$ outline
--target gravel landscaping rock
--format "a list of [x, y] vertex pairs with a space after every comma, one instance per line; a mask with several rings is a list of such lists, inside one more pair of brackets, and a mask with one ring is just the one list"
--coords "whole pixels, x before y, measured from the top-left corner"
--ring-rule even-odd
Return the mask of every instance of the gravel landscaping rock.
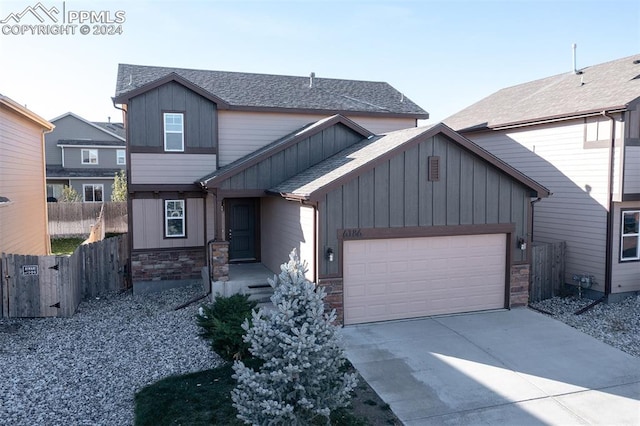
[[[135, 297], [129, 293], [110, 295], [81, 303], [75, 316], [71, 318], [19, 319], [0, 319], [0, 425], [133, 425], [134, 394], [143, 387], [165, 377], [217, 367], [223, 361], [210, 350], [207, 342], [198, 337], [198, 329], [195, 318], [200, 301], [176, 312], [174, 308], [200, 294], [202, 289], [198, 286]], [[632, 296], [619, 303], [599, 304], [580, 315], [573, 314], [593, 301], [579, 298], [555, 298], [532, 304], [533, 308], [547, 311], [552, 317], [595, 337], [636, 357], [640, 357], [640, 296]]]
[[167, 376], [188, 373], [216, 367], [222, 362], [210, 349], [207, 342], [198, 337], [198, 329], [195, 318], [200, 301], [176, 312], [174, 308], [202, 293], [200, 285], [154, 294], [134, 297], [131, 293], [114, 294], [81, 303], [76, 314], [71, 318], [0, 319], [0, 425], [122, 425], [133, 424], [134, 394], [143, 387]]
[[601, 303], [576, 316], [576, 312], [594, 302], [593, 300], [574, 297], [566, 298], [556, 297], [539, 302], [531, 304], [532, 308], [544, 311], [554, 318], [563, 322], [606, 343], [634, 356], [640, 357], [640, 295], [629, 297], [618, 303]]

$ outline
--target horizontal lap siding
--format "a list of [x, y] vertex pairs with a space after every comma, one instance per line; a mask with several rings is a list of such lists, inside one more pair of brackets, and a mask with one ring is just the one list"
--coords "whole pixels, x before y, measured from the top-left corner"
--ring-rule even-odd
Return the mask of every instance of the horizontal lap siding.
[[262, 231], [261, 238], [262, 246], [261, 250], [262, 256], [262, 263], [274, 273], [279, 273], [281, 264], [288, 261], [291, 250], [295, 248], [300, 259], [307, 262], [308, 270], [306, 277], [314, 281], [315, 261], [314, 263], [315, 249], [314, 237], [315, 229], [315, 210], [311, 207], [277, 198], [262, 198], [260, 210]]
[[48, 238], [43, 144], [42, 127], [0, 106], [0, 196], [11, 199], [11, 204], [0, 206], [0, 252], [20, 254], [46, 255], [49, 248]]
[[[126, 149], [124, 145], [118, 148], [98, 148], [64, 147], [64, 168], [90, 169], [92, 170], [99, 169], [111, 169], [120, 168], [124, 169], [125, 165], [117, 165], [117, 151]], [[97, 150], [98, 158], [98, 164], [82, 164], [82, 149], [88, 149]], [[91, 146], [91, 141], [87, 141], [87, 145]]]
[[[393, 228], [425, 226], [501, 224], [516, 223], [515, 236], [526, 237], [527, 210], [530, 200], [527, 189], [492, 167], [483, 160], [464, 150], [442, 135], [431, 138], [383, 163], [327, 194], [319, 205], [321, 221], [319, 246], [325, 250], [330, 247], [334, 250], [339, 249], [338, 230], [357, 228]], [[439, 155], [441, 180], [434, 182], [428, 180], [428, 156]], [[321, 274], [338, 274], [338, 262], [326, 263], [321, 256]], [[512, 249], [512, 261], [526, 261], [526, 251]]]
[[[333, 114], [328, 112], [324, 114], [303, 114], [223, 111], [218, 111], [218, 117], [221, 145], [219, 150], [221, 167], [251, 153], [264, 146], [306, 125], [317, 121]], [[362, 117], [347, 115], [348, 118], [354, 121], [373, 133], [380, 133], [416, 126], [415, 119], [375, 117]]]
[[501, 159], [548, 188], [553, 195], [535, 204], [534, 223], [534, 240], [541, 242], [567, 241], [565, 282], [571, 282], [573, 274], [594, 274], [598, 283], [595, 290], [604, 291], [608, 178], [608, 148], [584, 149], [584, 123], [580, 119], [575, 121], [539, 126], [518, 130], [468, 135], [469, 138]]
[[191, 184], [216, 169], [216, 155], [210, 154], [153, 154], [131, 153], [131, 184]]
[[161, 197], [157, 199], [136, 199], [132, 200], [133, 249], [168, 248], [197, 247], [205, 245], [204, 214], [204, 201], [200, 198], [186, 198], [186, 225], [187, 238], [164, 238], [164, 201]]
[[625, 150], [624, 186], [624, 194], [640, 194], [640, 146], [627, 146]]
[[614, 235], [613, 238], [614, 243], [613, 248], [612, 284], [611, 289], [612, 293], [620, 293], [625, 292], [640, 291], [640, 262], [636, 261], [628, 262], [619, 262], [620, 256], [621, 209], [627, 209], [640, 210], [640, 201], [631, 202], [616, 203], [614, 207], [613, 224]]

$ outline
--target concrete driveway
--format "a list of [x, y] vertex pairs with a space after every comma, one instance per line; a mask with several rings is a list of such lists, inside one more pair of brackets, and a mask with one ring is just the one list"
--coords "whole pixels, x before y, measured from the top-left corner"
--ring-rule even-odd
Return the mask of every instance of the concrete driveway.
[[640, 425], [640, 360], [557, 321], [525, 308], [510, 310], [350, 326], [343, 328], [344, 342], [348, 358], [405, 425], [540, 425]]

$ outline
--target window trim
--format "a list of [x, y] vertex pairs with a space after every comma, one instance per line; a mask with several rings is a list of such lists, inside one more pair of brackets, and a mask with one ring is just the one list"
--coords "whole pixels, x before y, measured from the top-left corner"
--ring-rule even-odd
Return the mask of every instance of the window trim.
[[[98, 149], [94, 149], [84, 148], [82, 149], [81, 150], [81, 164], [88, 165], [98, 165], [99, 163], [99, 158]], [[84, 151], [88, 152], [88, 162], [84, 162]], [[95, 162], [91, 162], [91, 153], [95, 151]]]
[[[83, 202], [92, 203], [104, 203], [104, 184], [83, 184], [82, 187], [82, 198]], [[89, 186], [93, 187], [92, 191], [94, 200], [92, 201], [87, 201], [86, 198], [86, 187], [87, 187]], [[95, 188], [97, 187], [101, 187], [102, 198], [103, 199], [99, 201], [95, 201]]]
[[126, 150], [124, 149], [117, 149], [116, 152], [116, 164], [119, 165], [126, 165]]
[[[186, 199], [163, 199], [163, 215], [164, 219], [163, 224], [163, 228], [164, 239], [177, 239], [181, 238], [186, 239], [187, 237], [187, 224], [186, 220], [187, 214], [187, 206]], [[181, 235], [169, 235], [168, 232], [169, 228], [168, 221], [170, 218], [167, 214], [167, 208], [169, 202], [181, 202], [183, 207], [182, 209], [183, 213], [182, 217], [179, 219], [182, 219], [182, 229], [183, 231]], [[178, 219], [174, 217], [170, 219]]]
[[[624, 234], [624, 220], [625, 214], [631, 213], [640, 215], [640, 209], [621, 209], [620, 224], [620, 231], [619, 262], [623, 263], [630, 262], [635, 262], [640, 261], [640, 228], [638, 233], [632, 233]], [[637, 252], [635, 257], [624, 257], [623, 244], [625, 238], [629, 238], [636, 237], [637, 248]]]
[[[174, 153], [181, 152], [185, 152], [185, 116], [184, 112], [180, 111], [164, 111], [163, 116], [162, 122], [163, 130], [164, 152], [170, 152]], [[182, 128], [181, 132], [172, 131], [168, 131], [166, 127], [167, 123], [167, 115], [180, 115], [182, 118]], [[181, 134], [181, 149], [167, 149], [167, 134]]]

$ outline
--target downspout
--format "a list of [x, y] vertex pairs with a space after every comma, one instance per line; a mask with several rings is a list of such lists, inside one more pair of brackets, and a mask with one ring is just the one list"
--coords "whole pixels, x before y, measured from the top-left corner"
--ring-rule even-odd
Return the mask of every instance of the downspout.
[[607, 203], [606, 235], [605, 264], [605, 279], [604, 298], [608, 298], [608, 296], [611, 292], [612, 280], [612, 255], [613, 251], [612, 244], [612, 238], [614, 233], [613, 226], [613, 199], [615, 155], [615, 127], [616, 123], [614, 117], [608, 114], [605, 109], [602, 113], [603, 116], [610, 119], [611, 125], [611, 136], [609, 152], [609, 165]]

